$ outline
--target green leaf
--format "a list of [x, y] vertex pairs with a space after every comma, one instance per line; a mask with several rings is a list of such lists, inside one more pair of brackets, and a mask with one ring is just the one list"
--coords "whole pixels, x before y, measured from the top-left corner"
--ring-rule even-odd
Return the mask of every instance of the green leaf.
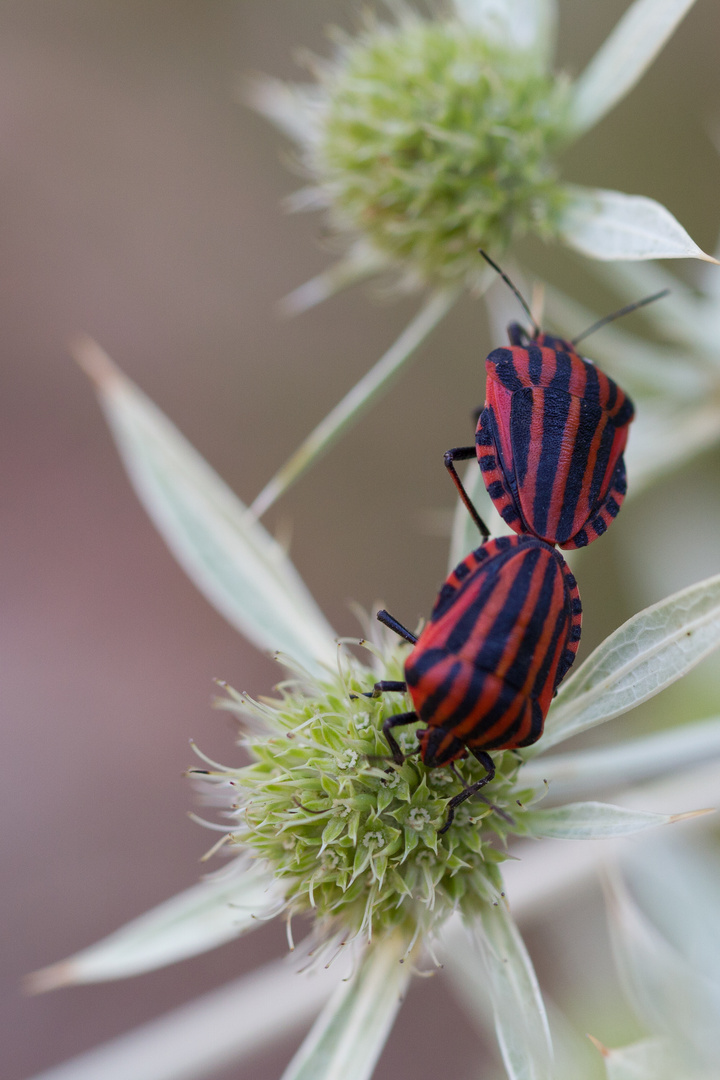
[[495, 905], [484, 905], [473, 927], [475, 939], [484, 956], [495, 1018], [496, 1031], [504, 1064], [510, 1080], [553, 1080], [553, 1056], [547, 1016], [533, 967], [525, 946], [512, 918], [502, 902]]
[[411, 974], [411, 963], [401, 963], [408, 945], [403, 935], [397, 934], [369, 945], [355, 974], [336, 991], [283, 1075], [282, 1080], [368, 1080], [386, 1042]]
[[294, 971], [285, 960], [274, 962], [140, 1026], [81, 1055], [35, 1076], [32, 1080], [194, 1080], [224, 1071], [253, 1053], [300, 1028], [316, 1015], [346, 971], [340, 960], [329, 970], [318, 970], [306, 977]]
[[161, 535], [189, 577], [215, 608], [260, 649], [281, 650], [312, 672], [320, 670], [320, 664], [336, 666], [337, 649], [332, 631], [285, 552], [165, 416], [132, 382], [125, 378], [96, 343], [84, 338], [76, 345], [76, 358], [96, 383], [98, 395], [134, 489]]
[[[668, 1037], [681, 1053], [687, 1072], [717, 1063], [720, 1052], [720, 1028], [717, 1021], [720, 1014], [720, 981], [708, 979], [683, 956], [673, 948], [637, 906], [619, 880], [613, 879], [607, 886], [608, 915], [614, 959], [626, 994], [637, 1014], [651, 1033]], [[687, 917], [687, 913], [678, 912], [678, 918]]]
[[671, 815], [643, 812], [599, 802], [577, 802], [546, 810], [534, 810], [527, 813], [526, 820], [530, 833], [536, 837], [577, 840], [594, 838], [599, 839], [630, 835], [643, 830], [697, 815], [694, 814]]
[[551, 54], [554, 43], [557, 6], [553, 0], [455, 0], [454, 6], [457, 17], [469, 25], [482, 31], [487, 40], [514, 53], [521, 52], [526, 54], [522, 60], [523, 66], [536, 55], [539, 66], [545, 67]]
[[678, 1054], [670, 1040], [658, 1038], [650, 1038], [625, 1047], [613, 1049], [604, 1048], [596, 1039], [592, 1040], [603, 1056], [607, 1080], [676, 1080], [680, 1077], [684, 1080], [712, 1080], [709, 1074], [688, 1073], [687, 1064]]
[[[720, 333], [720, 312], [714, 297], [700, 295], [663, 265], [649, 262], [622, 262], [612, 265], [596, 262], [592, 266], [593, 273], [618, 295], [631, 301], [669, 288], [669, 294], [662, 301], [647, 308], [645, 313], [662, 341], [687, 344], [708, 351], [709, 355], [694, 354], [694, 363], [709, 372], [714, 372], [717, 366], [715, 356], [718, 337]], [[714, 280], [720, 276], [711, 266], [699, 268]]]
[[377, 396], [389, 386], [407, 360], [453, 306], [459, 294], [459, 288], [443, 288], [432, 293], [419, 312], [391, 347], [315, 428], [297, 450], [263, 489], [252, 504], [251, 510], [259, 519], [315, 460], [329, 448], [349, 425], [355, 421]]
[[303, 149], [318, 137], [318, 124], [324, 110], [325, 95], [317, 84], [295, 84], [264, 76], [249, 80], [238, 88], [238, 98], [274, 123], [284, 134], [295, 141]]
[[524, 785], [539, 787], [545, 780], [549, 785], [549, 795], [554, 800], [564, 800], [596, 790], [632, 784], [710, 760], [720, 754], [720, 716], [680, 726], [634, 739], [615, 743], [610, 746], [539, 758], [528, 762], [523, 766], [521, 778]]
[[[669, 943], [698, 971], [720, 985], [720, 862], [711, 832], [696, 830], [684, 835], [680, 844], [675, 833], [665, 830], [647, 839], [622, 858], [622, 870], [640, 907]], [[672, 866], [673, 874], [667, 874], [668, 866]]]
[[655, 695], [688, 672], [720, 644], [720, 574], [686, 588], [634, 616], [606, 639], [562, 686], [547, 719], [544, 736], [535, 747], [524, 752], [531, 757], [572, 736], [623, 713]]
[[214, 948], [258, 926], [258, 919], [266, 916], [279, 906], [282, 896], [274, 886], [272, 877], [257, 866], [236, 865], [232, 877], [225, 872], [190, 888], [128, 923], [104, 939], [69, 958], [28, 976], [27, 987], [30, 992], [41, 992], [65, 985], [96, 982], [128, 977], [160, 968]]
[[[679, 409], [671, 404], [645, 401], [636, 419], [625, 455], [630, 491], [635, 494], [661, 477], [668, 475], [720, 440], [720, 407], [709, 394], [707, 398], [699, 398], [696, 404]], [[672, 438], [668, 438], [668, 432], [672, 432]]]
[[629, 92], [640, 79], [692, 5], [695, 0], [637, 0], [625, 13], [575, 84], [570, 117], [571, 133], [577, 136], [594, 125]]
[[714, 258], [701, 250], [666, 208], [654, 200], [638, 195], [628, 195], [614, 190], [585, 188], [575, 185], [565, 185], [567, 200], [562, 210], [558, 229], [565, 243], [591, 258], [602, 260], [637, 260], [675, 258], [696, 258], [710, 262], [717, 262]]
[[281, 301], [280, 308], [282, 314], [290, 316], [306, 311], [334, 295], [338, 292], [383, 270], [387, 264], [387, 258], [364, 242], [357, 241], [343, 259], [339, 260], [325, 271], [296, 288]]

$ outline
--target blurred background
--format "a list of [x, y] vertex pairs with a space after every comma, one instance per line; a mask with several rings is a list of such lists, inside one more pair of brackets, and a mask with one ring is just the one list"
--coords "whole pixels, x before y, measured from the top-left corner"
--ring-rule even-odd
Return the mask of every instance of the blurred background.
[[[392, 342], [417, 308], [418, 299], [389, 303], [358, 287], [289, 322], [277, 317], [277, 300], [328, 264], [319, 217], [283, 215], [280, 201], [299, 184], [287, 167], [289, 144], [238, 101], [243, 77], [254, 72], [302, 79], [292, 55], [299, 46], [327, 53], [326, 24], [354, 25], [362, 5], [334, 0], [152, 0], [4, 0], [0, 4], [0, 325], [2, 329], [2, 686], [6, 763], [2, 791], [3, 1077], [20, 1080], [225, 982], [285, 949], [284, 928], [273, 924], [211, 954], [136, 980], [23, 998], [20, 976], [73, 952], [197, 880], [199, 857], [214, 838], [186, 818], [194, 797], [181, 772], [192, 761], [189, 738], [222, 762], [237, 761], [232, 721], [210, 708], [215, 676], [258, 695], [270, 690], [279, 670], [229, 628], [195, 591], [163, 546], [129, 488], [90, 387], [68, 357], [67, 341], [79, 331], [89, 332], [165, 411], [247, 503], [300, 441]], [[445, 570], [453, 492], [441, 463], [443, 450], [472, 438], [471, 412], [483, 397], [482, 360], [491, 346], [482, 303], [465, 300], [427, 342], [398, 384], [268, 515], [266, 525], [291, 539], [293, 559], [339, 634], [359, 632], [349, 601], [371, 608], [379, 599], [411, 626], [430, 607]], [[654, 197], [670, 209], [705, 250], [713, 250], [720, 222], [720, 125], [719, 6], [700, 0], [637, 89], [566, 156], [567, 179]], [[611, 533], [577, 562], [585, 610], [584, 653], [635, 610], [720, 567], [720, 457], [715, 450], [625, 507]], [[584, 1030], [618, 1042], [637, 1033], [612, 991], [599, 895], [589, 890], [581, 908], [570, 904], [559, 922], [527, 926], [528, 942], [548, 992]], [[428, 1076], [447, 1070], [450, 1041], [454, 1078], [491, 1076], [491, 1047], [482, 1049], [441, 979], [417, 980], [377, 1071], [378, 1080]], [[625, 0], [561, 4], [559, 64], [577, 74], [627, 6]], [[525, 265], [602, 314], [620, 305], [578, 256], [533, 242], [517, 252]], [[717, 712], [718, 681], [712, 660], [651, 704], [653, 709], [615, 722], [629, 733], [645, 722], [668, 724]], [[269, 1055], [223, 1075], [274, 1080], [300, 1038], [292, 1034]], [[691, 282], [699, 264], [673, 266]]]

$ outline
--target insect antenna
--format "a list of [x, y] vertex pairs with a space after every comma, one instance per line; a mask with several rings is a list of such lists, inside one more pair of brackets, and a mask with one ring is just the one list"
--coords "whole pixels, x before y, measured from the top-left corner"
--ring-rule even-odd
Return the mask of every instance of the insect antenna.
[[671, 291], [668, 287], [645, 298], [627, 305], [616, 311], [601, 318], [578, 336], [571, 340], [571, 344], [574, 346], [587, 337], [605, 325], [638, 309], [667, 296]]
[[384, 609], [382, 609], [376, 613], [376, 619], [382, 623], [390, 629], [413, 645], [417, 643], [417, 637], [413, 634]]
[[533, 338], [537, 338], [541, 334], [541, 329], [535, 320], [529, 306], [518, 289], [505, 273], [487, 254], [483, 249], [478, 249], [480, 254], [491, 267], [495, 270], [517, 298], [532, 324], [533, 330]]

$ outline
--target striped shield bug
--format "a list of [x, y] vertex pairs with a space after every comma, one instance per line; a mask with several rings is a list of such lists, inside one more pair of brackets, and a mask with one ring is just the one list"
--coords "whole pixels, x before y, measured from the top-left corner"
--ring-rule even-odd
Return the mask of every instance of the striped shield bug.
[[575, 659], [581, 632], [581, 604], [575, 579], [558, 550], [532, 536], [506, 536], [486, 541], [458, 565], [441, 588], [429, 620], [417, 638], [385, 611], [378, 612], [378, 619], [414, 645], [404, 664], [405, 681], [380, 681], [367, 696], [375, 697], [386, 691], [408, 691], [415, 710], [387, 717], [382, 728], [397, 765], [406, 759], [393, 734], [395, 727], [422, 721], [425, 726], [417, 732], [421, 760], [430, 767], [449, 765], [469, 752], [486, 768], [486, 775], [449, 801], [447, 818], [439, 833], [448, 830], [457, 807], [492, 780], [496, 770], [488, 751], [528, 746], [539, 739], [554, 692]]
[[626, 493], [626, 474], [623, 455], [634, 410], [631, 400], [613, 380], [575, 351], [578, 342], [604, 324], [667, 294], [667, 289], [603, 318], [571, 342], [542, 332], [521, 294], [499, 267], [481, 252], [518, 298], [533, 324], [531, 337], [517, 322], [508, 326], [509, 346], [495, 349], [486, 358], [486, 402], [478, 420], [474, 447], [458, 447], [445, 452], [445, 463], [461, 497], [484, 537], [488, 535], [455, 469], [454, 462], [477, 457], [487, 491], [501, 517], [516, 533], [533, 535], [567, 550], [585, 546], [604, 533], [617, 515]]

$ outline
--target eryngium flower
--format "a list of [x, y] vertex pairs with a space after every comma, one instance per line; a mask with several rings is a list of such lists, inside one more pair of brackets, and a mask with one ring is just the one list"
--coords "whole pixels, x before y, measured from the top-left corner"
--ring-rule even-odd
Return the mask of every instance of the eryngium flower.
[[[528, 835], [532, 802], [546, 790], [515, 786], [522, 757], [513, 750], [495, 753], [496, 774], [489, 797], [479, 795], [459, 808], [452, 826], [442, 837], [437, 834], [447, 817], [447, 801], [462, 790], [460, 779], [448, 768], [428, 768], [414, 755], [399, 766], [392, 764], [382, 729], [384, 719], [397, 712], [403, 699], [393, 694], [374, 699], [358, 696], [375, 682], [378, 673], [354, 664], [348, 672], [280, 684], [278, 699], [258, 702], [232, 691], [223, 705], [252, 721], [243, 739], [253, 763], [241, 768], [193, 772], [217, 786], [212, 798], [226, 805], [231, 792], [229, 840], [259, 858], [282, 885], [288, 914], [313, 910], [321, 939], [364, 937], [398, 928], [404, 931], [410, 945], [457, 909], [469, 918], [500, 897], [504, 885], [496, 867], [505, 859], [504, 844], [509, 833]], [[382, 678], [402, 679], [405, 644], [383, 650]], [[484, 776], [484, 768], [470, 756], [459, 767], [466, 784]], [[399, 736], [406, 753], [419, 748], [414, 727]]]
[[553, 235], [563, 197], [552, 155], [560, 144], [567, 115], [568, 85], [565, 79], [543, 71], [487, 39], [482, 31], [455, 20], [429, 22], [407, 13], [397, 25], [375, 25], [357, 38], [342, 40], [335, 62], [318, 68], [327, 106], [317, 139], [308, 144], [307, 164], [318, 181], [333, 224], [341, 232], [363, 234], [393, 261], [412, 267], [419, 281], [463, 279], [473, 285], [483, 268], [476, 255], [479, 244], [496, 253], [530, 229], [544, 236]]

